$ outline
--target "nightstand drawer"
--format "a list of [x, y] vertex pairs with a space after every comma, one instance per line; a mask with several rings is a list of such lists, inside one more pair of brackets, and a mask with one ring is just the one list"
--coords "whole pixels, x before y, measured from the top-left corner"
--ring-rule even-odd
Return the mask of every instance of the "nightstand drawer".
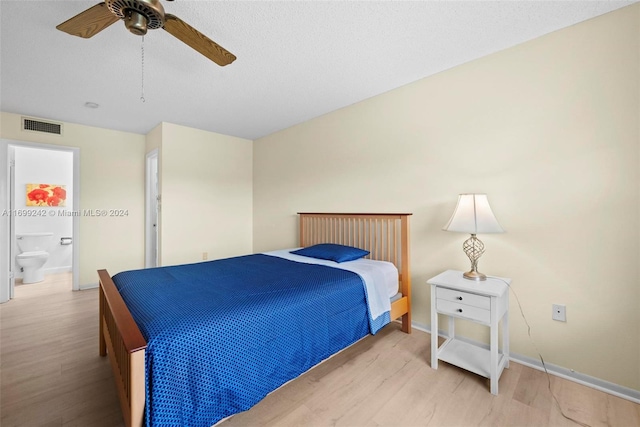
[[437, 298], [454, 302], [487, 310], [490, 310], [491, 305], [490, 301], [490, 297], [455, 290], [441, 287], [436, 288], [436, 294]]
[[490, 310], [480, 308], [460, 303], [438, 298], [436, 302], [436, 307], [438, 312], [449, 315], [463, 318], [487, 324], [490, 323]]

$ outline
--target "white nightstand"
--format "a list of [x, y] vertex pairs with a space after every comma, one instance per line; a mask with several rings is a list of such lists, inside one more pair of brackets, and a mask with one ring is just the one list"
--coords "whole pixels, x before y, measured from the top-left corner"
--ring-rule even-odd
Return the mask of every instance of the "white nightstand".
[[[498, 395], [498, 381], [503, 370], [509, 367], [509, 328], [508, 324], [509, 302], [508, 285], [512, 280], [507, 278], [494, 278], [488, 277], [486, 281], [473, 281], [463, 278], [463, 271], [448, 270], [426, 281], [431, 285], [431, 367], [437, 369], [439, 359], [455, 365], [490, 379], [492, 394]], [[490, 348], [488, 349], [455, 338], [454, 318], [458, 318], [473, 321], [490, 327]], [[449, 316], [449, 334], [442, 346], [438, 347], [438, 313]], [[502, 349], [498, 350], [498, 324], [502, 319]]]

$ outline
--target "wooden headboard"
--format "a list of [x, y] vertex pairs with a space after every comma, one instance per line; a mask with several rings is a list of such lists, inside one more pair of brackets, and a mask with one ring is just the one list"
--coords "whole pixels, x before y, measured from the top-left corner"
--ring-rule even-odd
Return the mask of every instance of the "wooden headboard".
[[392, 310], [392, 319], [397, 314], [405, 311], [405, 303], [407, 312], [403, 314], [403, 331], [410, 332], [410, 309], [411, 287], [410, 260], [410, 239], [409, 220], [411, 213], [315, 213], [299, 212], [300, 238], [300, 246], [305, 247], [320, 243], [333, 243], [357, 247], [371, 252], [367, 258], [391, 262], [399, 269], [399, 287], [404, 299], [401, 304], [396, 304], [396, 311]]

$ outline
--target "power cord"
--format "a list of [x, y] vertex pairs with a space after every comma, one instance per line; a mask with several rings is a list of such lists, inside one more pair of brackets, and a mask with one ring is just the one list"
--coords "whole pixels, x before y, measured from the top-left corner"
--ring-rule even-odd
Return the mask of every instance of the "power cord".
[[571, 421], [584, 427], [591, 427], [590, 425], [575, 419], [567, 415], [562, 408], [559, 401], [553, 392], [551, 386], [551, 382], [550, 375], [548, 371], [543, 357], [540, 352], [536, 343], [531, 334], [531, 328], [526, 318], [521, 304], [516, 292], [507, 281], [499, 277], [493, 276], [487, 276], [487, 278], [495, 279], [501, 281], [506, 284], [513, 294], [516, 300], [522, 317], [527, 327], [527, 332], [530, 340], [534, 346], [540, 360], [545, 373], [546, 373], [548, 382], [548, 388], [550, 393], [553, 398], [558, 409], [563, 417]]

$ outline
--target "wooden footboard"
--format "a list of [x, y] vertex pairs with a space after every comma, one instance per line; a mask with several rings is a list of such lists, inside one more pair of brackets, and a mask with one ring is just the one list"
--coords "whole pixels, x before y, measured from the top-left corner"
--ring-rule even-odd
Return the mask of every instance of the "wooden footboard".
[[124, 419], [126, 426], [142, 426], [144, 416], [145, 394], [145, 356], [146, 342], [139, 330], [110, 276], [106, 270], [98, 270], [100, 286], [99, 297], [99, 319], [100, 325], [99, 350], [101, 357], [108, 354], [114, 375]]

